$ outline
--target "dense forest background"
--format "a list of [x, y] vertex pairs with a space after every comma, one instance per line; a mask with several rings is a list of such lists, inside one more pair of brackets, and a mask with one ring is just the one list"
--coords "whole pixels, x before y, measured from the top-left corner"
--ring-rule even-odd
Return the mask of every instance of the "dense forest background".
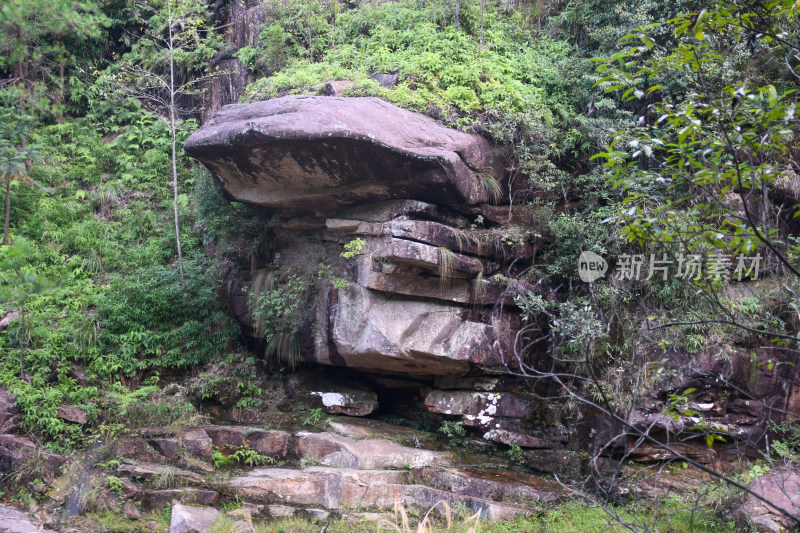
[[[263, 403], [258, 373], [288, 369], [248, 348], [221, 298], [222, 281], [232, 267], [225, 253], [259, 255], [268, 244], [259, 230], [271, 213], [223, 199], [207, 171], [183, 156], [182, 143], [199, 125], [209, 84], [231, 73], [227, 60], [237, 58], [248, 82], [242, 102], [306, 93], [331, 80], [350, 80], [343, 96], [376, 96], [509, 147], [508, 175], [517, 185], [496, 188], [497, 203], [528, 206], [532, 221], [506, 229], [506, 239], [537, 239], [542, 245], [524, 280], [506, 279], [533, 328], [528, 341], [541, 343], [564, 364], [548, 370], [579, 396], [621, 414], [635, 401], [636, 373], [656, 351], [725, 353], [732, 346], [752, 350], [765, 345], [780, 355], [751, 365], [787, 367], [796, 362], [799, 267], [796, 212], [800, 190], [796, 96], [800, 64], [800, 7], [793, 1], [667, 1], [321, 0], [264, 0], [264, 24], [253, 44], [237, 47], [228, 22], [230, 2], [195, 0], [7, 0], [0, 9], [0, 180], [5, 208], [5, 229], [0, 261], [0, 384], [18, 399], [22, 428], [53, 452], [68, 453], [121, 429], [190, 419], [197, 411], [191, 402], [164, 402], [162, 385], [192, 375], [196, 398], [232, 395], [239, 407]], [[577, 254], [589, 250], [608, 258], [637, 253], [763, 255], [761, 278], [738, 283], [726, 278], [625, 280], [584, 285], [577, 275]], [[774, 429], [773, 457], [796, 460], [800, 436], [793, 418]], [[79, 425], [58, 415], [64, 404], [84, 410], [89, 423]], [[387, 89], [370, 76], [377, 73], [397, 74], [397, 84]], [[685, 410], [687, 391], [676, 391], [672, 407]], [[707, 430], [710, 445], [723, 434]]]

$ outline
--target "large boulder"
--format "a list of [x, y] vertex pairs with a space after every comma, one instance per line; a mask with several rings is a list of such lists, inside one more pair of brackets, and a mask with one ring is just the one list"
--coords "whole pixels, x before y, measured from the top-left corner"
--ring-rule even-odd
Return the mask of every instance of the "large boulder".
[[[794, 530], [800, 526], [800, 470], [792, 469], [777, 469], [755, 479], [750, 487], [751, 491], [770, 503], [766, 503], [750, 494], [742, 506], [737, 510], [736, 514], [739, 518], [748, 520], [760, 531], [778, 532], [786, 530]], [[786, 513], [793, 515], [792, 519]]]
[[493, 165], [488, 145], [481, 137], [444, 127], [427, 117], [402, 109], [376, 98], [338, 98], [310, 96], [287, 96], [259, 103], [226, 105], [202, 128], [192, 134], [185, 146], [187, 154], [199, 160], [220, 179], [225, 190], [237, 200], [298, 213], [330, 213], [345, 207], [393, 198], [412, 198], [435, 202], [473, 204], [485, 203], [488, 198], [481, 173]]
[[56, 533], [48, 529], [43, 529], [34, 525], [30, 517], [25, 513], [15, 508], [5, 505], [0, 504], [0, 531], [7, 533]]
[[[260, 263], [230, 255], [242, 268], [225, 287], [229, 308], [255, 345], [268, 346], [269, 334], [249, 307], [258, 291], [268, 299], [258, 305], [271, 305], [282, 288], [305, 299], [291, 314], [303, 320], [283, 336], [304, 362], [352, 369], [371, 380], [371, 387], [309, 386], [303, 401], [330, 413], [363, 416], [374, 410], [388, 389], [407, 388], [409, 401], [420, 402], [440, 378], [474, 378], [488, 368], [494, 371], [519, 365], [513, 349], [521, 322], [513, 295], [528, 281], [507, 281], [530, 268], [540, 235], [524, 226], [498, 227], [488, 220], [515, 219], [513, 206], [487, 206], [506, 192], [503, 153], [480, 136], [445, 127], [430, 118], [373, 98], [289, 96], [261, 102], [225, 106], [186, 142], [185, 151], [208, 167], [229, 199], [268, 208], [264, 229], [270, 240], [270, 256]], [[462, 423], [483, 430], [504, 430], [491, 440], [540, 448], [562, 444], [549, 433], [525, 434], [529, 428], [521, 419], [536, 416], [524, 401], [515, 409], [510, 395], [501, 402], [512, 411], [490, 415], [482, 412], [483, 404], [459, 413], [435, 406], [434, 413], [462, 416]], [[350, 466], [358, 454], [344, 448], [328, 462]], [[469, 390], [463, 390], [466, 400], [475, 400]]]
[[220, 514], [217, 509], [210, 507], [196, 507], [183, 505], [177, 502], [172, 503], [169, 533], [209, 533]]

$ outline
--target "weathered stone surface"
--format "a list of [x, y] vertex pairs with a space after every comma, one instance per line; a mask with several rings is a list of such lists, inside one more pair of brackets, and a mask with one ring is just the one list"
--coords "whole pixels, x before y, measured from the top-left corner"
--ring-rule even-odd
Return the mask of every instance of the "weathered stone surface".
[[485, 518], [491, 520], [511, 518], [525, 513], [522, 509], [513, 505], [495, 502], [481, 498], [454, 494], [447, 491], [416, 484], [407, 484], [412, 472], [383, 470], [358, 470], [335, 468], [313, 467], [301, 471], [281, 468], [267, 468], [254, 470], [247, 474], [230, 480], [229, 485], [243, 497], [265, 502], [273, 502], [288, 506], [319, 506], [332, 510], [346, 506], [380, 510], [394, 509], [395, 502], [399, 502], [407, 508], [427, 510], [441, 501], [468, 506], [474, 512], [481, 510]]
[[60, 418], [66, 421], [75, 423], [80, 424], [85, 424], [87, 420], [87, 413], [83, 410], [72, 406], [62, 405], [59, 409], [57, 413], [58, 418]]
[[519, 386], [518, 384], [511, 385], [507, 384], [503, 378], [494, 376], [478, 376], [472, 377], [450, 376], [441, 376], [436, 378], [434, 384], [437, 389], [464, 389], [487, 392], [499, 392], [513, 389]]
[[261, 516], [267, 514], [267, 506], [250, 502], [242, 502], [242, 508], [248, 511], [251, 516]]
[[260, 411], [252, 408], [243, 408], [227, 407], [219, 405], [207, 405], [204, 410], [215, 419], [238, 424], [257, 424], [265, 422], [269, 422], [275, 424], [281, 424], [289, 422], [288, 416], [281, 413]]
[[233, 527], [230, 533], [255, 533], [255, 528], [253, 524], [252, 517], [248, 510], [241, 508], [227, 512], [227, 516], [234, 521]]
[[181, 438], [181, 442], [186, 453], [203, 461], [211, 462], [213, 456], [212, 439], [204, 429], [200, 428], [191, 428], [185, 432]]
[[581, 472], [581, 460], [580, 455], [576, 452], [566, 450], [550, 449], [525, 450], [525, 463], [531, 468], [537, 471], [569, 477], [578, 477]]
[[144, 461], [140, 461], [129, 459], [123, 459], [123, 464], [116, 469], [118, 473], [127, 475], [133, 478], [149, 479], [154, 477], [167, 476], [193, 483], [199, 483], [203, 480], [199, 475], [193, 472], [171, 466]]
[[[353, 235], [380, 237], [391, 237], [399, 241], [414, 241], [438, 247], [444, 247], [456, 253], [482, 257], [506, 259], [510, 257], [521, 260], [529, 259], [534, 249], [525, 242], [507, 244], [506, 240], [501, 239], [499, 233], [482, 230], [460, 229], [438, 222], [427, 220], [417, 220], [400, 217], [388, 221], [376, 222], [369, 222], [356, 219], [328, 218], [325, 222], [327, 229]], [[403, 254], [408, 255], [408, 251], [400, 250]], [[438, 265], [424, 265], [429, 268]], [[423, 252], [415, 252], [417, 256]], [[381, 254], [378, 249], [375, 254]]]
[[[746, 501], [737, 509], [736, 514], [739, 518], [749, 520], [761, 530], [772, 531], [794, 530], [800, 526], [800, 470], [792, 469], [776, 469], [755, 479], [751, 485], [750, 490], [769, 501], [769, 505], [756, 498], [752, 495], [748, 495]], [[794, 520], [782, 513], [778, 509], [783, 510], [795, 516]]]
[[393, 73], [380, 73], [371, 75], [370, 78], [376, 80], [381, 87], [389, 89], [393, 88], [397, 84], [399, 76], [397, 72]]
[[236, 448], [246, 446], [263, 454], [275, 457], [284, 457], [288, 452], [289, 435], [286, 431], [272, 430], [265, 430], [260, 428], [241, 426], [219, 426], [210, 425], [201, 427], [211, 439], [213, 445], [222, 448], [226, 446]]
[[451, 505], [464, 505], [473, 513], [480, 511], [482, 519], [491, 521], [512, 519], [527, 514], [525, 510], [516, 505], [454, 494], [448, 491], [433, 488], [422, 485], [392, 485], [388, 484], [362, 488], [364, 492], [358, 493], [359, 501], [363, 507], [388, 510], [393, 508], [398, 500], [404, 507], [420, 510], [428, 510], [443, 500]]
[[[695, 442], [670, 442], [669, 446], [675, 451], [700, 463], [709, 464], [719, 460], [715, 450], [708, 447], [704, 441], [697, 441]], [[664, 461], [677, 458], [674, 454], [657, 446], [647, 443], [634, 445], [629, 443], [628, 457], [635, 462], [653, 462]]]
[[20, 316], [20, 313], [17, 311], [12, 311], [4, 315], [0, 321], [0, 331], [7, 329], [13, 320], [14, 320]]
[[[479, 274], [493, 270], [496, 266], [486, 266], [486, 262], [474, 257], [467, 256], [457, 252], [449, 251], [444, 259], [441, 247], [426, 244], [397, 238], [373, 239], [369, 247], [369, 255], [387, 261], [410, 265], [430, 271], [438, 276], [445, 272], [444, 277], [449, 278], [474, 278]], [[448, 263], [443, 266], [444, 261]]]
[[427, 117], [404, 110], [375, 98], [339, 98], [304, 96], [289, 96], [261, 102], [225, 106], [204, 126], [190, 137], [185, 146], [186, 153], [202, 162], [220, 178], [226, 191], [239, 201], [279, 208], [297, 213], [330, 212], [352, 205], [395, 198], [412, 198], [434, 202], [476, 204], [486, 202], [487, 194], [477, 170], [492, 165], [488, 147], [483, 138], [443, 127]]
[[363, 384], [350, 380], [330, 378], [318, 372], [299, 372], [289, 376], [285, 385], [289, 397], [300, 400], [312, 407], [322, 408], [326, 413], [353, 416], [367, 416], [378, 408], [377, 394]]
[[149, 489], [141, 490], [132, 497], [141, 502], [143, 509], [148, 510], [159, 509], [164, 507], [174, 500], [184, 504], [194, 504], [204, 506], [213, 506], [217, 504], [219, 500], [219, 496], [216, 491], [185, 487], [186, 488], [164, 489], [159, 490]]
[[0, 472], [5, 473], [13, 472], [19, 468], [35, 450], [35, 445], [30, 440], [12, 435], [2, 435], [0, 438]]
[[302, 513], [308, 520], [324, 521], [328, 519], [331, 513], [327, 510], [315, 508], [305, 508]]
[[141, 518], [141, 514], [135, 504], [128, 501], [123, 504], [121, 510], [123, 515], [127, 518], [131, 520], [137, 520]]
[[341, 435], [354, 439], [379, 438], [396, 441], [400, 439], [411, 442], [419, 442], [427, 438], [423, 432], [407, 427], [399, 426], [378, 420], [366, 418], [367, 419], [357, 419], [338, 417], [328, 421], [328, 426], [330, 430]]
[[223, 106], [237, 102], [239, 98], [244, 92], [248, 79], [248, 70], [238, 58], [227, 58], [214, 63], [214, 68], [218, 74], [205, 83], [205, 91], [203, 95], [203, 106], [201, 120], [204, 124]]
[[[30, 460], [36, 451], [36, 446], [33, 442], [26, 438], [10, 434], [0, 434], [0, 474], [15, 473]], [[42, 470], [45, 474], [45, 481], [49, 481], [57, 475], [58, 470], [62, 467], [66, 460], [64, 457], [40, 449], [37, 457], [37, 461], [44, 461], [46, 464]]]
[[172, 506], [169, 533], [209, 533], [213, 524], [219, 516], [219, 511], [211, 507], [194, 507], [181, 504], [177, 502], [173, 502]]
[[324, 84], [323, 93], [327, 96], [342, 96], [345, 91], [349, 88], [354, 86], [355, 82], [347, 80], [336, 80], [334, 81], [330, 81]]
[[56, 533], [48, 529], [43, 529], [35, 525], [27, 514], [11, 506], [0, 504], [0, 532], [5, 533]]
[[532, 435], [510, 431], [503, 429], [492, 429], [483, 434], [483, 438], [493, 442], [498, 442], [502, 444], [515, 444], [522, 448], [561, 448], [561, 443], [556, 440], [540, 434]]
[[[440, 206], [419, 200], [405, 199], [396, 199], [387, 201], [354, 206], [340, 211], [336, 214], [337, 218], [375, 223], [385, 223], [397, 218], [406, 219], [410, 217], [416, 217], [438, 221], [456, 227], [465, 227], [470, 225], [470, 220], [460, 215], [452, 213]], [[321, 227], [326, 227], [326, 219], [318, 219]]]
[[385, 439], [371, 439], [357, 440], [327, 432], [321, 433], [300, 432], [297, 436], [295, 447], [297, 456], [309, 460], [317, 460], [328, 466], [368, 470], [386, 468], [402, 469], [407, 467], [418, 468], [448, 463], [451, 459], [451, 454], [401, 446]]
[[133, 460], [138, 460], [161, 464], [166, 463], [166, 457], [159, 453], [149, 445], [147, 441], [141, 438], [132, 437], [120, 440], [118, 444], [116, 453], [120, 456]]
[[[328, 508], [337, 508], [341, 486], [341, 478], [335, 469], [329, 473], [304, 470], [297, 470], [281, 468], [263, 468], [254, 470], [244, 475], [232, 479], [227, 483], [242, 497], [260, 502], [271, 503], [279, 503], [283, 505], [322, 505]], [[272, 508], [269, 513], [274, 516]]]
[[176, 438], [168, 438], [163, 437], [152, 439], [151, 444], [160, 454], [169, 459], [174, 459], [178, 457], [180, 453], [180, 441]]
[[327, 306], [326, 320], [328, 328], [319, 328], [314, 357], [317, 362], [363, 369], [391, 371], [409, 375], [429, 375], [466, 374], [471, 363], [492, 366], [500, 365], [510, 359], [513, 327], [511, 315], [493, 316], [489, 323], [470, 320], [468, 310], [436, 302], [396, 300], [351, 283], [346, 290], [332, 292], [319, 306]]
[[12, 433], [17, 427], [17, 422], [19, 418], [19, 410], [15, 402], [17, 400], [4, 389], [0, 387], [0, 434]]
[[277, 504], [267, 505], [267, 512], [270, 517], [274, 518], [289, 517], [293, 516], [297, 513], [298, 509], [290, 506]]
[[438, 487], [445, 487], [453, 493], [500, 501], [510, 501], [528, 500], [546, 502], [554, 501], [564, 496], [564, 490], [559, 484], [553, 481], [524, 474], [510, 472], [506, 470], [486, 470], [449, 468], [438, 470], [429, 469], [425, 471], [422, 479], [426, 482], [433, 481]]
[[449, 415], [462, 415], [466, 424], [476, 427], [500, 430], [505, 429], [500, 422], [503, 418], [518, 420], [526, 419], [541, 420], [546, 414], [547, 408], [532, 397], [506, 392], [482, 392], [455, 390], [431, 390], [425, 398], [425, 404], [429, 411]]
[[468, 304], [483, 305], [494, 305], [502, 301], [504, 305], [513, 305], [513, 295], [505, 295], [506, 286], [492, 280], [482, 280], [458, 278], [452, 278], [444, 280], [438, 277], [383, 272], [387, 264], [368, 257], [369, 261], [363, 261], [357, 272], [357, 282], [363, 287], [383, 292], [423, 298]]

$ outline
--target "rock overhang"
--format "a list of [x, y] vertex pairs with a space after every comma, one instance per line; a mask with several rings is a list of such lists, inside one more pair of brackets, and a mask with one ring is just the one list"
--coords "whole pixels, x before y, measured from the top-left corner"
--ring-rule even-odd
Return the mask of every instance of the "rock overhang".
[[[487, 175], [498, 176], [499, 151], [480, 136], [444, 127], [428, 117], [399, 108], [378, 99], [295, 96], [225, 107], [187, 141], [185, 151], [211, 169], [225, 190], [236, 200], [274, 208], [278, 218], [270, 227], [273, 251], [269, 265], [250, 266], [253, 272], [266, 266], [277, 274], [305, 272], [314, 283], [308, 306], [314, 311], [300, 334], [303, 361], [372, 374], [432, 380], [437, 376], [464, 376], [478, 367], [498, 369], [513, 362], [514, 335], [520, 320], [502, 283], [492, 278], [512, 261], [532, 257], [529, 245], [509, 246], [474, 226], [469, 214], [478, 213], [487, 203]], [[227, 295], [237, 318], [247, 327], [246, 286], [251, 277], [246, 270]], [[360, 241], [358, 253], [344, 258], [343, 244]], [[324, 273], [310, 271], [323, 263]]]
[[376, 98], [342, 98], [307, 96], [289, 96], [261, 102], [225, 106], [205, 125], [190, 136], [185, 145], [186, 153], [201, 162], [219, 178], [225, 190], [236, 200], [279, 209], [286, 214], [323, 213], [394, 198], [411, 198], [438, 203], [477, 205], [487, 201], [486, 174], [495, 175], [493, 151], [482, 137], [442, 126], [432, 119], [397, 107]]

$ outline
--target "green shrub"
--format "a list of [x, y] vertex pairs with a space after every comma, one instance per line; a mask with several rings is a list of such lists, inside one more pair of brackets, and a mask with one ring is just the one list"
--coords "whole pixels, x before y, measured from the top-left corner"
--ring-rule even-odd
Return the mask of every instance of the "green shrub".
[[453, 447], [462, 446], [466, 441], [466, 429], [460, 422], [445, 420], [439, 429], [439, 433], [441, 433], [447, 441], [449, 446]]

